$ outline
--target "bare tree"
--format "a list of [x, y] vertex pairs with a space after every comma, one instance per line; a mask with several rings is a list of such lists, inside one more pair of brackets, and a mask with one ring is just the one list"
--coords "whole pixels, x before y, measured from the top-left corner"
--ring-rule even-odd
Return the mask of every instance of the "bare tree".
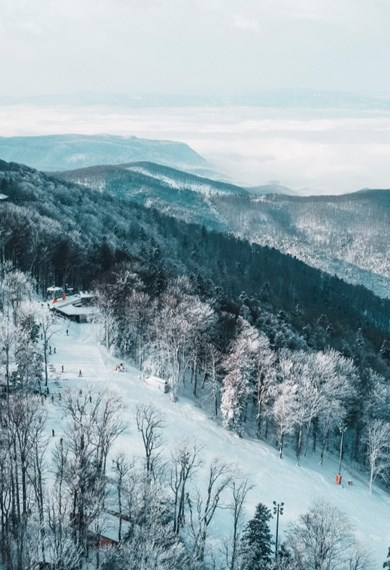
[[37, 305], [34, 312], [39, 326], [43, 345], [43, 353], [44, 371], [45, 385], [47, 388], [48, 382], [48, 354], [49, 342], [53, 336], [59, 331], [58, 320], [55, 314], [47, 308], [46, 304]]
[[141, 434], [143, 442], [145, 454], [145, 467], [148, 481], [155, 473], [156, 465], [158, 461], [161, 451], [159, 451], [162, 445], [162, 437], [161, 430], [164, 426], [164, 418], [161, 412], [152, 405], [138, 405], [136, 411], [136, 421], [137, 429]]
[[9, 409], [10, 376], [10, 362], [12, 349], [14, 345], [15, 339], [15, 328], [12, 322], [8, 317], [1, 313], [0, 314], [0, 352], [4, 355], [5, 373], [6, 384], [7, 394], [7, 406]]
[[106, 472], [107, 456], [112, 444], [124, 428], [120, 418], [121, 405], [116, 395], [99, 392], [87, 387], [87, 390], [71, 391], [64, 394], [61, 403], [65, 415], [70, 419], [63, 440], [63, 447], [60, 464], [56, 469], [63, 469], [63, 480], [72, 499], [72, 509], [70, 514], [71, 524], [73, 528], [77, 548], [86, 556], [87, 552], [87, 530], [89, 526], [104, 508], [105, 493], [107, 483]]
[[46, 519], [46, 532], [45, 537], [46, 549], [48, 558], [51, 562], [53, 570], [76, 570], [82, 558], [82, 549], [76, 545], [72, 528], [67, 523], [66, 514], [72, 511], [72, 500], [70, 495], [65, 493], [57, 481], [53, 488], [48, 492], [45, 503]]
[[[12, 532], [11, 545], [15, 546], [13, 554], [9, 550], [9, 559], [13, 558], [16, 570], [22, 569], [28, 556], [31, 531], [30, 520], [35, 513], [36, 501], [38, 506], [39, 527], [42, 532], [44, 521], [41, 507], [43, 499], [42, 478], [42, 450], [44, 443], [43, 433], [46, 417], [45, 411], [42, 407], [40, 398], [22, 396], [11, 401], [7, 421], [7, 442], [9, 453], [9, 469], [11, 501], [9, 528]], [[41, 535], [34, 538], [34, 543], [37, 550], [40, 543], [44, 555], [43, 545], [40, 540]]]
[[234, 479], [232, 479], [229, 486], [231, 490], [231, 503], [227, 506], [231, 509], [233, 516], [233, 528], [229, 549], [229, 545], [226, 550], [226, 557], [227, 565], [229, 570], [236, 570], [238, 562], [237, 558], [239, 541], [242, 523], [243, 521], [243, 511], [246, 498], [249, 492], [253, 487], [246, 478], [242, 478], [235, 474]]
[[118, 502], [118, 511], [119, 521], [118, 538], [120, 542], [122, 538], [123, 507], [123, 495], [125, 479], [134, 466], [134, 463], [129, 463], [126, 459], [124, 455], [120, 452], [112, 461], [113, 465], [113, 469], [115, 477], [115, 484], [117, 492]]
[[204, 560], [209, 526], [213, 519], [217, 508], [221, 507], [221, 501], [222, 495], [232, 480], [231, 466], [214, 458], [209, 467], [207, 482], [207, 490], [204, 498], [198, 491], [195, 507], [196, 509], [196, 520], [193, 512], [194, 508], [190, 499], [189, 503], [191, 524], [191, 532], [194, 538], [193, 551], [192, 555], [194, 560], [200, 564]]
[[176, 535], [184, 525], [185, 521], [185, 509], [187, 490], [187, 483], [194, 472], [200, 464], [198, 456], [199, 451], [196, 444], [191, 445], [187, 442], [183, 442], [172, 452], [171, 459], [170, 484], [173, 494], [173, 530]]

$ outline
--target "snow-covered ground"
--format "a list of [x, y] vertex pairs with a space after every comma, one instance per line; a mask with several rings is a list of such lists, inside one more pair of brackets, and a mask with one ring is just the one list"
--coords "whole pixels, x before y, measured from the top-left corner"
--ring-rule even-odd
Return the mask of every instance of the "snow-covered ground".
[[[242, 439], [226, 431], [190, 400], [182, 397], [174, 404], [167, 395], [142, 382], [140, 371], [124, 361], [125, 372], [115, 372], [114, 367], [118, 360], [110, 355], [97, 343], [95, 325], [63, 322], [59, 333], [52, 340], [57, 352], [49, 357], [51, 368], [50, 388], [48, 430], [49, 435], [55, 429], [55, 436], [50, 439], [51, 446], [61, 435], [64, 425], [59, 417], [58, 392], [71, 388], [81, 388], [89, 382], [101, 390], [113, 390], [122, 398], [124, 409], [124, 419], [129, 426], [116, 442], [115, 447], [130, 457], [142, 456], [143, 452], [140, 436], [136, 429], [134, 416], [137, 403], [152, 403], [162, 411], [166, 419], [166, 426], [164, 430], [164, 446], [167, 457], [176, 444], [186, 439], [192, 442], [196, 440], [202, 448], [204, 467], [199, 469], [195, 482], [201, 487], [208, 462], [216, 456], [227, 462], [233, 462], [245, 471], [254, 486], [248, 497], [247, 504], [248, 517], [252, 516], [256, 504], [260, 501], [272, 508], [272, 500], [285, 502], [285, 511], [281, 521], [281, 533], [285, 531], [287, 525], [307, 510], [314, 500], [324, 498], [349, 516], [358, 534], [371, 550], [378, 569], [383, 565], [390, 542], [390, 495], [376, 488], [370, 496], [366, 480], [354, 477], [352, 486], [335, 484], [335, 476], [338, 466], [336, 461], [327, 458], [323, 466], [319, 465], [318, 457], [303, 460], [299, 467], [291, 456], [280, 460], [275, 449], [263, 442], [246, 437]], [[230, 531], [231, 511], [224, 510], [219, 513], [212, 530], [215, 537], [222, 537]], [[344, 480], [351, 476], [344, 470]], [[81, 369], [83, 377], [77, 377]], [[70, 332], [66, 336], [66, 327]], [[65, 370], [61, 374], [62, 364]]]

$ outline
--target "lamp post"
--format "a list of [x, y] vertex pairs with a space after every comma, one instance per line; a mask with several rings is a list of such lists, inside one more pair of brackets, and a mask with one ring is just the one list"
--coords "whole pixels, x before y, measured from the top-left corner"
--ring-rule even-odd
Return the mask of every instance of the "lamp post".
[[278, 503], [275, 501], [273, 501], [273, 514], [276, 515], [276, 527], [275, 548], [275, 559], [277, 558], [278, 552], [278, 547], [279, 527], [279, 517], [283, 515], [284, 509], [284, 502]]

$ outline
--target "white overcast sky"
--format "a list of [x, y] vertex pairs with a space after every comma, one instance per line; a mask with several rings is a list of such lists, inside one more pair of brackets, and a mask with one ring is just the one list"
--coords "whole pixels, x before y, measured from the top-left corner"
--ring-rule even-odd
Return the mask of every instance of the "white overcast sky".
[[247, 93], [276, 88], [304, 88], [390, 95], [390, 0], [0, 0], [1, 95], [19, 97], [35, 95], [72, 93], [81, 91], [130, 94], [161, 93], [210, 94], [215, 93]]

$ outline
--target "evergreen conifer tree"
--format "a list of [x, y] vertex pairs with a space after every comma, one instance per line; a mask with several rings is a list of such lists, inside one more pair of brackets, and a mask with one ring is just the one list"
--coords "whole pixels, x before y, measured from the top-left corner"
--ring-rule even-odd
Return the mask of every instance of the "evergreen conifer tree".
[[271, 511], [263, 504], [259, 503], [256, 508], [255, 514], [245, 527], [241, 541], [239, 570], [265, 570], [269, 568], [271, 563], [271, 551], [273, 542], [269, 526], [269, 522], [272, 517]]

